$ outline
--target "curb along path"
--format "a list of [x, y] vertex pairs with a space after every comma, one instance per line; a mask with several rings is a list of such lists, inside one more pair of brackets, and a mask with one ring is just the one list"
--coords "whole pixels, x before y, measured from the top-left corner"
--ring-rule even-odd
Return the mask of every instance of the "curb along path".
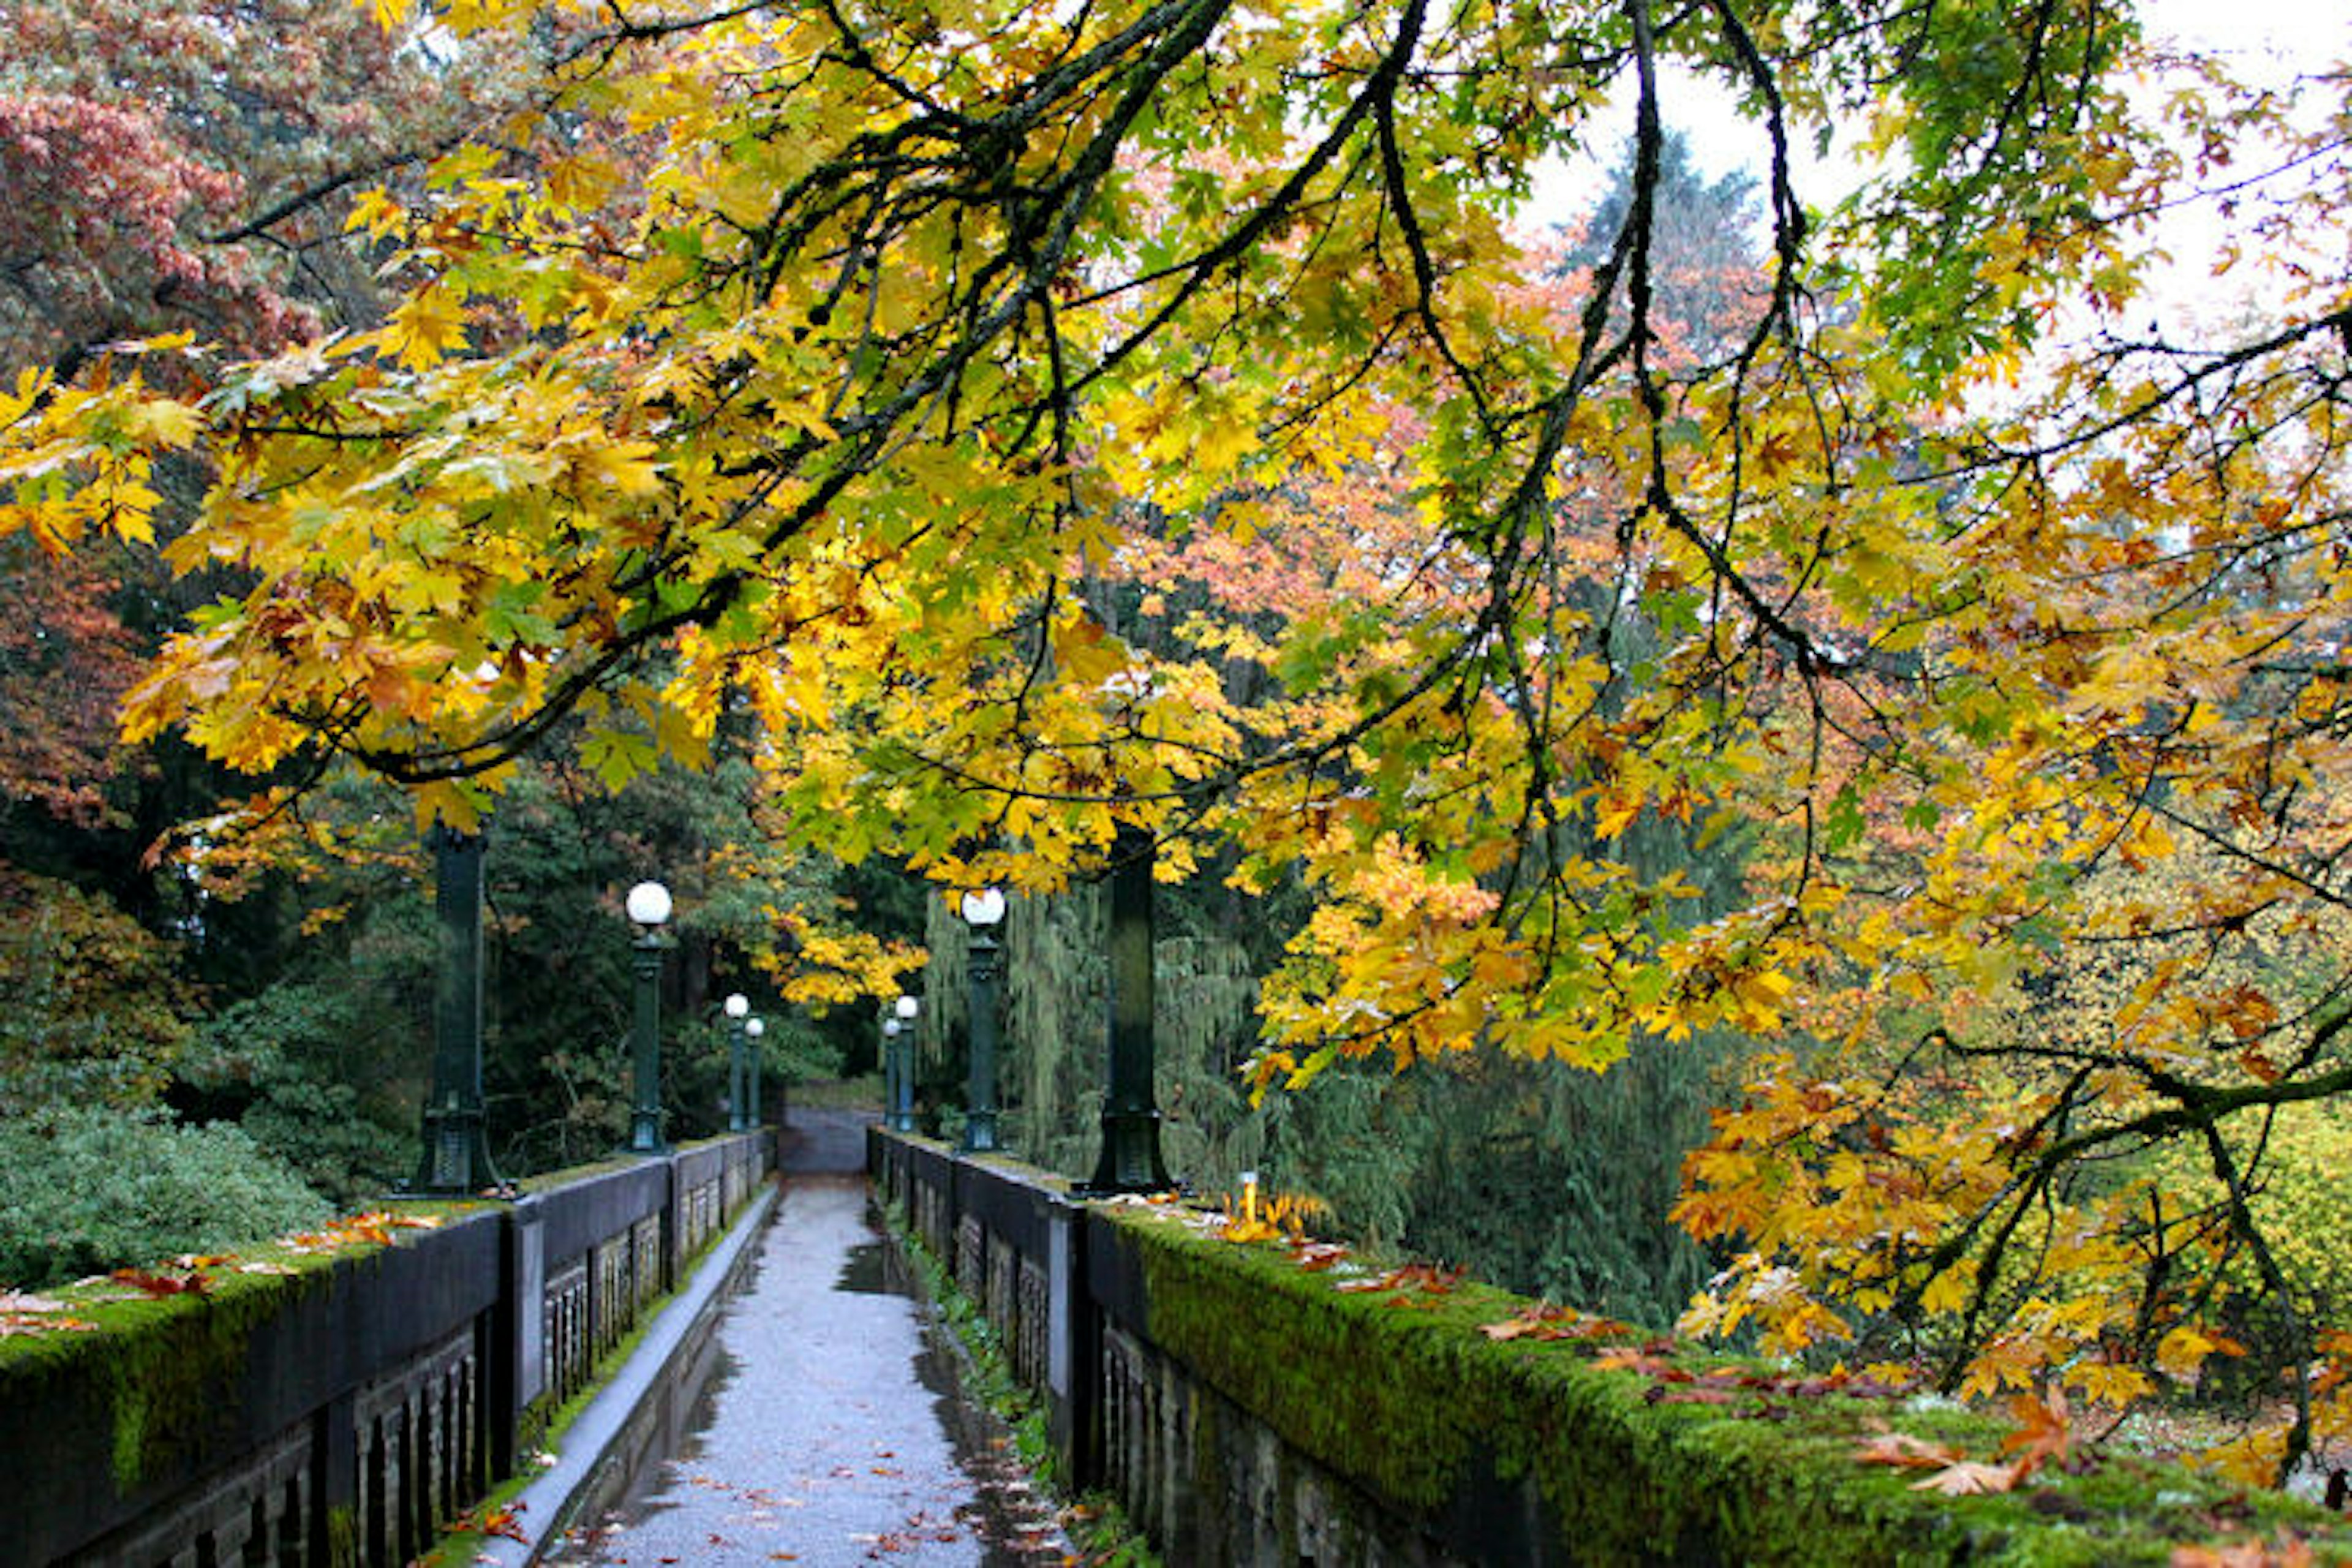
[[848, 1112], [795, 1111], [781, 1205], [761, 1246], [751, 1283], [724, 1310], [716, 1374], [699, 1402], [680, 1452], [657, 1466], [622, 1509], [551, 1546], [546, 1561], [572, 1567], [793, 1563], [821, 1565], [884, 1563], [916, 1568], [1020, 1568], [1071, 1559], [1050, 1507], [1033, 1494], [991, 1419], [966, 1405], [953, 1389], [953, 1356], [927, 1326], [866, 1214], [862, 1120]]

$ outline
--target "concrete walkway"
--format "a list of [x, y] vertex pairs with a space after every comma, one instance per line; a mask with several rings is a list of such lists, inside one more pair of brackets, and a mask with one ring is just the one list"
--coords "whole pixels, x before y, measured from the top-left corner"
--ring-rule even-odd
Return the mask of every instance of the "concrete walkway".
[[910, 1568], [1007, 1568], [1064, 1562], [1072, 1550], [1009, 1456], [994, 1423], [954, 1394], [951, 1353], [934, 1340], [866, 1211], [862, 1119], [851, 1113], [796, 1110], [784, 1146], [784, 1194], [746, 1289], [724, 1310], [715, 1374], [693, 1416], [683, 1448], [642, 1479], [634, 1500], [547, 1556], [564, 1564], [906, 1563]]

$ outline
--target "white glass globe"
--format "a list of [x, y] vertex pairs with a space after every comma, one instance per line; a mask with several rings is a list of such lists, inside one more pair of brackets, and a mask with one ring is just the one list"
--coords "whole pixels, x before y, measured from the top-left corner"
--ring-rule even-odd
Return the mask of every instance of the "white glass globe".
[[748, 1019], [744, 1026], [744, 1030], [747, 1037], [753, 1039], [761, 1037], [764, 1033], [764, 1024], [762, 1019], [755, 1016]]
[[634, 886], [626, 895], [625, 907], [629, 920], [641, 926], [657, 927], [668, 921], [673, 909], [671, 895], [665, 886], [656, 881], [645, 881]]
[[901, 1020], [912, 1020], [917, 1016], [919, 1009], [919, 1001], [912, 995], [901, 994], [896, 1000], [893, 1005], [897, 1017]]
[[722, 1005], [725, 1015], [731, 1018], [740, 1019], [747, 1016], [750, 1005], [747, 998], [742, 993], [732, 993], [726, 997]]
[[1005, 897], [1000, 889], [991, 887], [962, 894], [960, 906], [962, 918], [972, 926], [982, 928], [992, 927], [1003, 919], [1006, 908]]

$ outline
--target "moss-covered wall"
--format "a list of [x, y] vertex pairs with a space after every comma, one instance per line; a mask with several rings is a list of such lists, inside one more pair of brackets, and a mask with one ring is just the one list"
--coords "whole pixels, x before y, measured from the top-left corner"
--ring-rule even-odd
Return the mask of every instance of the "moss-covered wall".
[[[719, 1208], [739, 1206], [755, 1184], [737, 1166], [767, 1167], [765, 1139], [751, 1134], [679, 1152], [666, 1180], [630, 1183], [608, 1173], [539, 1185], [521, 1204], [404, 1205], [394, 1223], [341, 1229], [342, 1243], [257, 1248], [233, 1258], [186, 1261], [149, 1277], [152, 1290], [106, 1280], [57, 1292], [51, 1328], [16, 1313], [0, 1348], [0, 1568], [110, 1553], [160, 1530], [175, 1542], [162, 1556], [190, 1547], [240, 1560], [257, 1518], [306, 1559], [341, 1563], [368, 1556], [358, 1463], [387, 1448], [358, 1429], [371, 1411], [407, 1398], [450, 1401], [472, 1413], [467, 1456], [511, 1455], [535, 1391], [522, 1385], [516, 1366], [541, 1322], [541, 1301], [509, 1300], [520, 1279], [544, 1282], [547, 1268], [520, 1269], [520, 1250], [558, 1237], [567, 1245], [593, 1245], [596, 1225], [632, 1226], [647, 1212], [662, 1215], [671, 1272], [708, 1238]], [[308, 1475], [300, 1517], [283, 1517], [288, 1468]], [[446, 1517], [445, 1499], [420, 1497], [405, 1506], [418, 1517]], [[477, 1491], [493, 1478], [469, 1459], [463, 1484]], [[553, 1214], [551, 1224], [518, 1224], [524, 1205]], [[433, 1486], [430, 1477], [402, 1474], [404, 1487]], [[408, 1555], [387, 1540], [386, 1561]]]
[[[1063, 1357], [1084, 1359], [1062, 1394], [1107, 1402], [1076, 1420], [1073, 1471], [1115, 1482], [1126, 1507], [1188, 1564], [1251, 1560], [1873, 1564], [1891, 1563], [2166, 1563], [2179, 1546], [2296, 1535], [2324, 1561], [2352, 1561], [2352, 1530], [2336, 1517], [2276, 1496], [2250, 1497], [2179, 1468], [2121, 1455], [2094, 1454], [2007, 1494], [1953, 1497], [1916, 1486], [1922, 1473], [1862, 1462], [1861, 1444], [1893, 1427], [1991, 1461], [2002, 1428], [1948, 1404], [1598, 1328], [1580, 1339], [1495, 1339], [1484, 1331], [1532, 1304], [1473, 1282], [1376, 1284], [1383, 1276], [1349, 1262], [1309, 1269], [1282, 1245], [1225, 1242], [1200, 1217], [1160, 1204], [1075, 1205], [1061, 1195], [1052, 1202], [1082, 1213], [1083, 1259], [1058, 1310]], [[885, 1134], [875, 1150], [886, 1193], [947, 1230], [1006, 1201], [993, 1185], [1034, 1193], [1052, 1179], [1001, 1161], [952, 1161], [939, 1146]]]

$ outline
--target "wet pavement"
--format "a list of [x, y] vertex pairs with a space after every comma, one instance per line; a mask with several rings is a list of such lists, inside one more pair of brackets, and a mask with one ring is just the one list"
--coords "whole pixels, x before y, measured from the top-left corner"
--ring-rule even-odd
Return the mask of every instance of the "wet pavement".
[[639, 1479], [625, 1504], [547, 1555], [562, 1564], [903, 1564], [909, 1568], [1013, 1568], [1064, 1562], [1073, 1552], [1008, 1451], [1000, 1426], [955, 1394], [953, 1353], [919, 1310], [897, 1259], [874, 1226], [862, 1171], [865, 1121], [854, 1113], [795, 1110], [784, 1144], [784, 1194], [744, 1291], [725, 1308], [713, 1375], [697, 1402], [681, 1450]]

